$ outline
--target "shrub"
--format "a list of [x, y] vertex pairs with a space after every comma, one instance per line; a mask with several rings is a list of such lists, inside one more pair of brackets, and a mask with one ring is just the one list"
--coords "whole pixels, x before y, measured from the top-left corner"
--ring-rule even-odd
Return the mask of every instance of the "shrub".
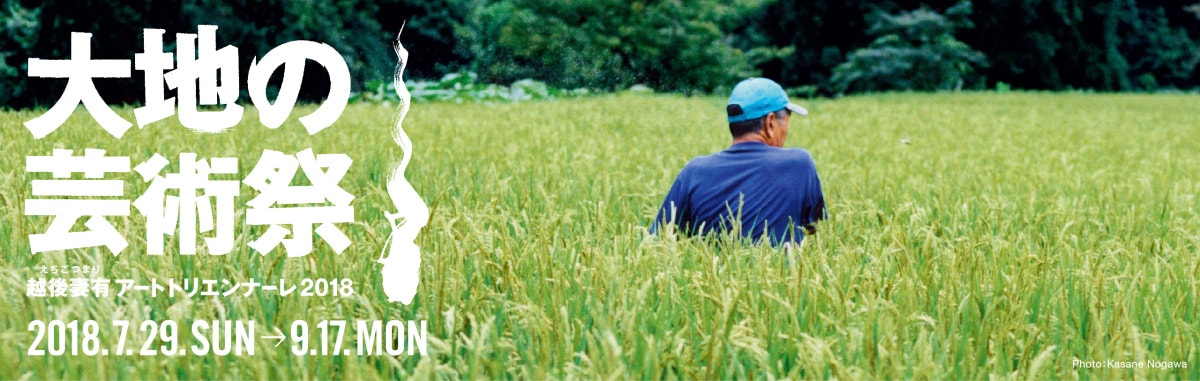
[[870, 28], [870, 34], [878, 36], [868, 47], [853, 51], [845, 62], [837, 66], [831, 79], [832, 87], [840, 93], [859, 91], [905, 90], [941, 90], [960, 89], [967, 75], [973, 72], [975, 67], [986, 65], [986, 56], [954, 38], [955, 29], [972, 26], [966, 17], [972, 12], [970, 2], [962, 2], [948, 10], [945, 15], [923, 8], [894, 15], [886, 14], [877, 15]]
[[474, 8], [467, 20], [458, 30], [463, 55], [473, 57], [472, 68], [487, 83], [509, 83], [524, 78], [538, 79], [558, 88], [592, 88], [606, 90], [625, 88], [638, 83], [660, 90], [690, 92], [707, 91], [755, 74], [747, 54], [729, 44], [724, 32], [758, 4], [751, 2], [722, 2], [709, 0], [692, 2], [628, 2], [616, 0], [581, 2], [562, 0], [544, 1], [522, 0], [505, 0]]

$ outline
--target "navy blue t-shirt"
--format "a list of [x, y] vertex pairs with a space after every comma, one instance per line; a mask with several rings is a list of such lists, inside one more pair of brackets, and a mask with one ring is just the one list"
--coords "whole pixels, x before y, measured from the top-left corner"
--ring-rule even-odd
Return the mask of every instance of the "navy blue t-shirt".
[[777, 148], [758, 142], [745, 142], [736, 144], [721, 152], [693, 159], [681, 171], [664, 200], [650, 229], [651, 234], [656, 234], [661, 224], [673, 221], [686, 234], [691, 235], [731, 229], [740, 207], [741, 235], [758, 243], [765, 231], [774, 246], [789, 241], [800, 242], [804, 236], [803, 226], [825, 218], [825, 205], [820, 182], [811, 156], [806, 150]]

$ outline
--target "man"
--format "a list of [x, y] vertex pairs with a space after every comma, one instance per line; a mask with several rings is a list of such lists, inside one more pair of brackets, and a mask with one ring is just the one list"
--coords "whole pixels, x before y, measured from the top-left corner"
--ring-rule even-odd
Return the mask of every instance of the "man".
[[817, 221], [825, 218], [825, 206], [821, 186], [812, 157], [805, 149], [782, 149], [789, 130], [790, 113], [808, 115], [805, 109], [790, 102], [784, 90], [774, 81], [763, 78], [751, 78], [738, 83], [733, 90], [726, 107], [732, 140], [731, 147], [721, 152], [693, 159], [683, 168], [668, 193], [650, 229], [651, 234], [657, 234], [665, 225], [674, 224], [685, 235], [703, 235], [715, 232], [733, 232], [758, 243], [765, 235], [773, 245], [799, 244], [806, 234], [815, 234]]

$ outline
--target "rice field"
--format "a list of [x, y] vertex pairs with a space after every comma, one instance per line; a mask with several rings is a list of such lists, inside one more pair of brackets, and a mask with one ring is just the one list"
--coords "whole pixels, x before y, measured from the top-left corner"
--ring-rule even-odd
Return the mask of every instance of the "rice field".
[[[329, 129], [310, 137], [294, 118], [276, 131], [262, 126], [249, 106], [240, 126], [216, 136], [193, 133], [171, 118], [113, 139], [79, 109], [61, 129], [36, 141], [21, 124], [41, 111], [10, 111], [0, 114], [0, 260], [0, 353], [0, 379], [1042, 379], [1200, 379], [1200, 203], [1200, 98], [1194, 95], [1119, 95], [1064, 93], [957, 93], [953, 94], [893, 94], [796, 101], [810, 110], [810, 117], [793, 117], [787, 145], [811, 151], [823, 183], [830, 217], [795, 256], [767, 247], [647, 235], [646, 230], [678, 170], [692, 157], [722, 150], [729, 144], [723, 97], [623, 94], [510, 104], [417, 103], [403, 124], [415, 147], [407, 177], [429, 206], [432, 218], [417, 240], [422, 250], [421, 282], [413, 305], [385, 302], [377, 261], [390, 231], [385, 175], [401, 153], [389, 136], [397, 105], [354, 103]], [[253, 190], [243, 184], [236, 206], [235, 249], [227, 255], [179, 255], [168, 236], [166, 256], [147, 256], [144, 217], [109, 218], [130, 244], [118, 257], [98, 248], [31, 254], [27, 236], [47, 229], [50, 219], [23, 215], [33, 181], [50, 175], [25, 173], [26, 156], [48, 155], [56, 148], [101, 148], [139, 164], [157, 152], [174, 162], [181, 151], [204, 157], [238, 157], [241, 177], [249, 173], [264, 148], [292, 154], [310, 147], [317, 153], [346, 153], [354, 162], [339, 185], [353, 196], [355, 223], [338, 224], [353, 244], [340, 255], [320, 241], [308, 256], [260, 255], [246, 245], [267, 229], [242, 223]], [[254, 320], [261, 333], [296, 320], [426, 320], [429, 353], [397, 356], [298, 356], [259, 337], [254, 356], [30, 356], [31, 320], [95, 320], [102, 323], [100, 345], [115, 344], [108, 321]], [[50, 265], [95, 265], [106, 278], [139, 280], [198, 277], [269, 283], [307, 278], [352, 279], [355, 293], [344, 297], [248, 296], [175, 298], [131, 293], [121, 297], [43, 298], [26, 296], [27, 282]], [[120, 177], [131, 200], [146, 190], [147, 184], [135, 173]], [[129, 339], [140, 344], [147, 333], [133, 331]], [[133, 121], [131, 107], [117, 112]]]

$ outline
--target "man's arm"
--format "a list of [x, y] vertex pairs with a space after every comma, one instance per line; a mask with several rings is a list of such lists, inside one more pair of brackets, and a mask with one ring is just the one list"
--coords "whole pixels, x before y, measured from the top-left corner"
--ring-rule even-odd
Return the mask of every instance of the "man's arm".
[[655, 235], [663, 228], [663, 225], [675, 225], [681, 228], [690, 225], [690, 220], [691, 216], [688, 211], [686, 181], [684, 178], [685, 174], [682, 170], [677, 177], [659, 209], [649, 230], [650, 234]]
[[814, 161], [807, 151], [803, 151], [805, 154], [805, 170], [809, 172], [804, 187], [805, 198], [802, 202], [801, 219], [811, 221], [804, 225], [806, 235], [812, 235], [817, 233], [817, 226], [819, 221], [828, 218], [821, 182]]

